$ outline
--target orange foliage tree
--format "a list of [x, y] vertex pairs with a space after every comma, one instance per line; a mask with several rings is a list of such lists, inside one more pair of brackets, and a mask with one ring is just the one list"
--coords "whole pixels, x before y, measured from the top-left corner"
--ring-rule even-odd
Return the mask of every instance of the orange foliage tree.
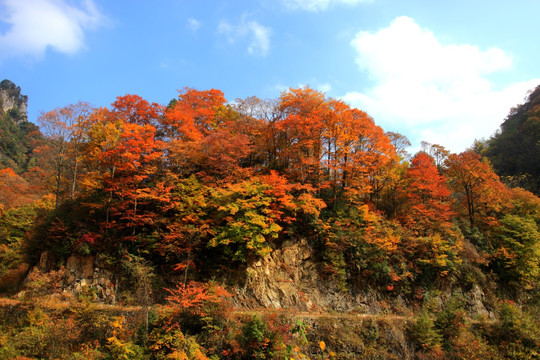
[[450, 192], [446, 184], [446, 179], [438, 171], [433, 158], [424, 152], [420, 152], [411, 160], [411, 165], [408, 169], [405, 175], [406, 184], [402, 189], [402, 195], [405, 199], [405, 205], [401, 217], [405, 225], [422, 235], [427, 235], [437, 231], [447, 232], [452, 225], [451, 220], [452, 214], [450, 200]]
[[279, 130], [283, 132], [285, 139], [279, 152], [282, 159], [280, 163], [285, 164], [285, 173], [291, 180], [302, 183], [309, 183], [317, 189], [327, 193], [326, 200], [333, 202], [344, 194], [350, 199], [367, 197], [379, 192], [384, 188], [389, 172], [385, 166], [397, 157], [390, 140], [365, 112], [350, 107], [341, 101], [325, 98], [323, 94], [309, 88], [292, 89], [282, 94], [280, 101], [280, 109], [285, 116], [276, 125]]
[[294, 181], [302, 183], [310, 183], [318, 187], [321, 182], [321, 164], [323, 156], [322, 144], [323, 120], [329, 111], [323, 94], [310, 88], [302, 88], [298, 89], [292, 89], [283, 93], [280, 99], [280, 110], [287, 116], [277, 124], [278, 129], [285, 133], [287, 141], [284, 148], [280, 150], [282, 161], [286, 165], [288, 176]]
[[200, 91], [186, 88], [178, 95], [178, 100], [174, 100], [166, 110], [162, 123], [163, 131], [166, 135], [168, 143], [167, 153], [171, 170], [186, 177], [192, 174], [197, 174], [208, 180], [221, 180], [228, 181], [244, 178], [249, 174], [243, 165], [251, 150], [250, 140], [246, 133], [251, 124], [242, 121], [236, 112], [230, 107], [225, 105], [226, 101], [221, 91], [217, 90]]
[[160, 197], [153, 192], [152, 185], [158, 175], [163, 152], [163, 143], [156, 138], [156, 127], [152, 124], [158, 121], [150, 117], [158, 114], [155, 106], [139, 98], [128, 95], [124, 97], [119, 97], [115, 103], [122, 106], [111, 111], [105, 108], [96, 110], [89, 119], [89, 126], [85, 148], [85, 162], [90, 171], [85, 182], [87, 189], [102, 191], [107, 194], [105, 223], [106, 227], [123, 228], [130, 228], [129, 236], [133, 237], [136, 233], [136, 229], [152, 222], [155, 215], [144, 206]]
[[452, 154], [446, 159], [445, 164], [446, 167], [445, 174], [448, 178], [450, 187], [453, 191], [458, 201], [463, 206], [459, 209], [465, 208], [465, 212], [471, 227], [482, 225], [492, 225], [497, 224], [496, 218], [496, 214], [502, 210], [507, 204], [506, 200], [508, 192], [504, 185], [502, 184], [487, 162], [482, 161], [479, 155], [472, 152], [464, 152], [460, 154]]

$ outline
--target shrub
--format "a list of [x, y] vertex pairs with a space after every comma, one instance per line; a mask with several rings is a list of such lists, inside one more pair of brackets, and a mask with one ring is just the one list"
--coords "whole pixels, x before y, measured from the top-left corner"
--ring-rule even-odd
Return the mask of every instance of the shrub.
[[434, 322], [426, 311], [422, 311], [418, 316], [413, 324], [409, 327], [408, 332], [408, 337], [414, 342], [417, 347], [417, 349], [433, 351], [439, 351], [441, 343], [442, 337], [435, 326]]

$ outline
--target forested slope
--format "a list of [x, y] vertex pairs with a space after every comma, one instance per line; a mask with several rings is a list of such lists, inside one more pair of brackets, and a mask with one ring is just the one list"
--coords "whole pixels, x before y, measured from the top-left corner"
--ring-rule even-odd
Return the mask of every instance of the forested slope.
[[0, 84], [0, 169], [10, 168], [19, 173], [23, 172], [33, 165], [31, 163], [32, 152], [40, 139], [40, 133], [38, 127], [27, 120], [26, 110], [27, 104], [27, 97], [21, 94], [21, 89], [9, 80], [3, 80]]
[[[254, 97], [228, 102], [220, 90], [201, 91], [185, 87], [168, 106], [151, 103], [136, 95], [119, 96], [108, 108], [92, 108], [84, 102], [43, 113], [38, 120], [45, 138], [33, 152], [33, 166], [19, 176], [4, 168], [0, 185], [13, 189], [0, 214], [0, 291], [29, 298], [51, 292], [71, 297], [76, 284], [78, 299], [99, 298], [96, 288], [113, 287], [119, 302], [141, 304], [147, 313], [140, 322], [138, 336], [112, 318], [67, 344], [75, 354], [91, 350], [95, 359], [105, 354], [117, 359], [130, 352], [140, 358], [254, 358], [301, 358], [302, 347], [319, 337], [341, 349], [340, 358], [398, 358], [408, 356], [468, 358], [533, 358], [539, 353], [538, 320], [540, 260], [540, 199], [527, 190], [506, 187], [486, 159], [471, 151], [454, 155], [439, 145], [424, 143], [424, 150], [409, 157], [403, 149], [408, 140], [399, 134], [384, 132], [368, 114], [307, 87], [285, 91], [279, 99], [263, 100]], [[357, 338], [356, 352], [320, 332], [307, 339], [305, 324], [252, 317], [233, 320], [227, 316], [230, 302], [242, 306], [237, 291], [265, 273], [276, 275], [275, 283], [295, 283], [295, 303], [317, 311], [335, 311], [345, 307], [318, 303], [310, 294], [330, 293], [351, 311], [360, 311], [364, 297], [371, 312], [417, 314], [415, 324], [399, 326], [394, 343], [378, 333], [387, 325], [369, 324]], [[285, 253], [300, 243], [295, 258], [301, 255], [314, 285], [307, 289], [297, 282], [303, 270]], [[17, 319], [17, 327], [3, 322], [5, 344], [28, 330], [23, 319]], [[87, 276], [78, 280], [68, 265], [76, 260], [88, 265]], [[168, 304], [168, 311], [148, 315], [154, 303]], [[23, 354], [25, 346], [15, 342], [6, 352]], [[82, 313], [76, 311], [66, 317], [77, 323]], [[46, 348], [39, 355], [28, 350], [25, 356], [48, 357]], [[316, 350], [329, 356], [326, 341]], [[26, 196], [29, 186], [39, 199]], [[62, 319], [61, 315], [51, 314], [48, 319]], [[32, 308], [28, 318], [36, 320]]]
[[493, 165], [494, 169], [503, 179], [507, 183], [512, 186], [520, 186], [534, 193], [538, 196], [540, 191], [540, 87], [536, 87], [528, 96], [525, 103], [513, 108], [501, 126], [500, 131], [495, 134], [481, 147], [480, 153], [488, 158]]

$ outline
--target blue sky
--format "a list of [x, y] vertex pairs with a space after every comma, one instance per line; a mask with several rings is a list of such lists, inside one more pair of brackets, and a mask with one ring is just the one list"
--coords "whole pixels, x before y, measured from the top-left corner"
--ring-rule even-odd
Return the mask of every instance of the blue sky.
[[289, 87], [310, 86], [368, 112], [385, 131], [396, 131], [406, 135], [416, 147], [421, 140], [442, 145], [454, 152], [462, 151], [476, 139], [489, 137], [499, 126], [512, 107], [522, 102], [528, 91], [540, 84], [540, 77], [537, 16], [540, 12], [540, 2], [532, 0], [499, 1], [358, 0], [252, 0], [222, 1], [200, 0], [0, 0], [0, 78], [14, 81], [29, 98], [29, 119], [34, 122], [39, 113], [82, 100], [97, 106], [108, 106], [119, 95], [137, 94], [150, 101], [166, 104], [177, 95], [177, 90], [187, 86], [202, 90], [213, 88], [222, 90], [229, 101], [250, 96], [276, 98]]

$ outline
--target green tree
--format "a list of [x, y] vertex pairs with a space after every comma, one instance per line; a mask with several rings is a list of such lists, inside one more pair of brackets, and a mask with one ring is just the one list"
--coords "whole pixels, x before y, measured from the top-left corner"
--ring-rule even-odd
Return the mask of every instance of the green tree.
[[500, 130], [487, 141], [486, 147], [482, 150], [482, 154], [488, 157], [492, 163], [495, 170], [508, 185], [522, 187], [538, 195], [540, 194], [540, 148], [540, 86], [537, 86], [528, 96], [525, 103], [513, 108], [501, 125]]
[[539, 280], [540, 270], [540, 234], [539, 227], [534, 218], [525, 216], [520, 217], [515, 215], [507, 214], [501, 220], [501, 226], [495, 229], [494, 244], [494, 252], [492, 265], [499, 276], [503, 281], [512, 285], [529, 289], [533, 288]]
[[[0, 93], [4, 96], [0, 96], [0, 169], [9, 167], [13, 169], [16, 173], [20, 174], [32, 167], [32, 153], [34, 149], [42, 139], [42, 137], [38, 127], [27, 120], [26, 112], [27, 96], [21, 94], [21, 89], [12, 82], [8, 80], [3, 80], [0, 84]], [[2, 99], [10, 99], [14, 106], [8, 111], [2, 111], [3, 106]]]

